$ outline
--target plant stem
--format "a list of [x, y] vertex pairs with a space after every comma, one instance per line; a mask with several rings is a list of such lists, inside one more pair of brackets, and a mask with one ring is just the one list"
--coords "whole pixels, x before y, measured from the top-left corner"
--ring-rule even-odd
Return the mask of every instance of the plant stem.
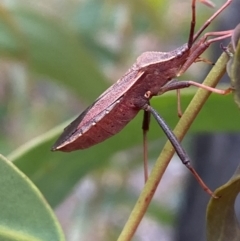
[[[148, 207], [153, 196], [164, 173], [175, 151], [168, 140], [163, 149], [154, 166], [146, 184], [145, 185], [136, 204], [131, 213], [129, 218], [124, 227], [117, 241], [130, 241], [134, 234]], [[187, 108], [185, 112], [179, 121], [174, 130], [176, 137], [181, 141], [190, 127], [199, 112], [207, 100], [211, 93], [203, 89], [198, 89], [198, 90]], [[224, 53], [223, 53], [202, 84], [215, 87], [225, 72], [225, 67], [228, 60], [228, 56]]]

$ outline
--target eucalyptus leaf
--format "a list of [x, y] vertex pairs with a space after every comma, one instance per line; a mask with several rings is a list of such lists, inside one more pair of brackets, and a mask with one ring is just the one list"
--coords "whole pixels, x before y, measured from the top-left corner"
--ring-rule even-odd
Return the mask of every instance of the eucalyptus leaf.
[[0, 214], [0, 240], [8, 241], [31, 241], [65, 241], [64, 236], [59, 224], [54, 214], [46, 201], [42, 195], [32, 182], [8, 160], [4, 157], [0, 155]]
[[240, 24], [238, 24], [235, 28], [232, 35], [231, 40], [231, 42], [234, 50], [235, 52], [240, 38]]
[[238, 24], [236, 28], [235, 28], [231, 39], [232, 49], [227, 50], [230, 56], [230, 59], [227, 65], [227, 72], [230, 78], [231, 85], [234, 98], [235, 101], [239, 108], [240, 108], [240, 40], [239, 42], [240, 36], [240, 24]]
[[240, 230], [239, 225], [234, 209], [235, 200], [238, 195], [240, 191], [240, 165], [236, 172], [230, 180], [225, 184], [217, 189], [214, 193], [218, 198], [211, 198], [207, 208], [207, 240], [210, 241], [240, 241]]
[[233, 88], [233, 92], [234, 98], [235, 101], [239, 108], [240, 106], [240, 42], [239, 40], [237, 46], [236, 51], [233, 58], [231, 72], [231, 84]]

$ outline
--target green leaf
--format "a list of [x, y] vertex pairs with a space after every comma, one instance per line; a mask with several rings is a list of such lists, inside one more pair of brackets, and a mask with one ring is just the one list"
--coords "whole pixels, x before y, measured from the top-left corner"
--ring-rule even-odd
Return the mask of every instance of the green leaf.
[[238, 24], [234, 30], [232, 35], [231, 42], [226, 51], [228, 54], [230, 58], [230, 59], [227, 64], [227, 72], [229, 76], [233, 94], [235, 102], [240, 109], [240, 40], [239, 42], [240, 36], [240, 24]]
[[56, 80], [65, 85], [72, 90], [79, 96], [86, 99], [90, 99], [97, 95], [102, 90], [107, 86], [105, 79], [99, 70], [97, 69], [93, 59], [86, 50], [85, 46], [81, 44], [81, 40], [77, 38], [76, 33], [72, 30], [60, 20], [47, 16], [47, 14], [41, 15], [41, 14], [28, 9], [16, 9], [10, 12], [4, 9], [4, 14], [0, 15], [0, 53], [2, 57], [5, 56], [25, 60], [29, 68], [37, 74], [49, 78]]
[[1, 212], [0, 219], [0, 240], [9, 241], [7, 240], [26, 241], [61, 241], [65, 240], [60, 226], [48, 204], [42, 195], [32, 182], [9, 161], [7, 159], [0, 155], [0, 208]]
[[217, 189], [214, 193], [219, 199], [213, 198], [212, 197], [208, 205], [207, 212], [207, 241], [236, 241], [240, 240], [240, 231], [239, 224], [236, 217], [235, 213], [234, 208], [235, 201], [237, 196], [240, 191], [240, 165], [232, 178], [225, 184]]
[[233, 58], [229, 60], [228, 68], [230, 73], [229, 76], [231, 81], [231, 85], [233, 89], [233, 93], [234, 99], [239, 108], [240, 108], [240, 41], [239, 41], [237, 46], [236, 51], [233, 56]]

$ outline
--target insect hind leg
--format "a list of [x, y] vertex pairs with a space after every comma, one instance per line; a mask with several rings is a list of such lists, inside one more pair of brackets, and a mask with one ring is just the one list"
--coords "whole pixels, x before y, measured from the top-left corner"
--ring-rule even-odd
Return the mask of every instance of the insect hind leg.
[[150, 112], [154, 117], [161, 128], [171, 143], [182, 162], [192, 173], [200, 185], [206, 192], [212, 196], [212, 197], [217, 198], [204, 182], [192, 166], [191, 166], [189, 157], [183, 148], [175, 135], [168, 126], [164, 120], [154, 108], [153, 108], [148, 104], [147, 104], [142, 108], [146, 111]]
[[145, 182], [147, 181], [148, 177], [148, 153], [147, 132], [149, 131], [150, 117], [150, 113], [148, 111], [144, 110], [143, 117], [142, 127], [143, 133], [143, 148], [144, 164], [144, 178]]

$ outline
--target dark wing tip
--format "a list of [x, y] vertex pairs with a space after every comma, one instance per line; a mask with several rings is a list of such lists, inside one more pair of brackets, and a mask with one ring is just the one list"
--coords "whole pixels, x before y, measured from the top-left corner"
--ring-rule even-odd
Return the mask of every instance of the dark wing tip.
[[57, 151], [62, 150], [60, 149], [64, 146], [65, 140], [66, 139], [61, 136], [65, 133], [63, 133], [59, 138], [58, 140], [57, 138], [57, 140], [51, 148], [51, 151]]
[[53, 145], [55, 146], [52, 146], [50, 150], [53, 152], [53, 151], [57, 151], [57, 149], [58, 151], [57, 146]]
[[66, 140], [65, 130], [55, 142], [51, 148], [51, 151], [57, 151], [61, 150], [61, 149], [64, 144]]
[[78, 127], [82, 120], [90, 109], [91, 109], [94, 104], [94, 103], [90, 106], [84, 111], [73, 121], [65, 128], [63, 132], [54, 144], [51, 149], [51, 151], [62, 151], [62, 149], [68, 141], [71, 136], [78, 130]]

